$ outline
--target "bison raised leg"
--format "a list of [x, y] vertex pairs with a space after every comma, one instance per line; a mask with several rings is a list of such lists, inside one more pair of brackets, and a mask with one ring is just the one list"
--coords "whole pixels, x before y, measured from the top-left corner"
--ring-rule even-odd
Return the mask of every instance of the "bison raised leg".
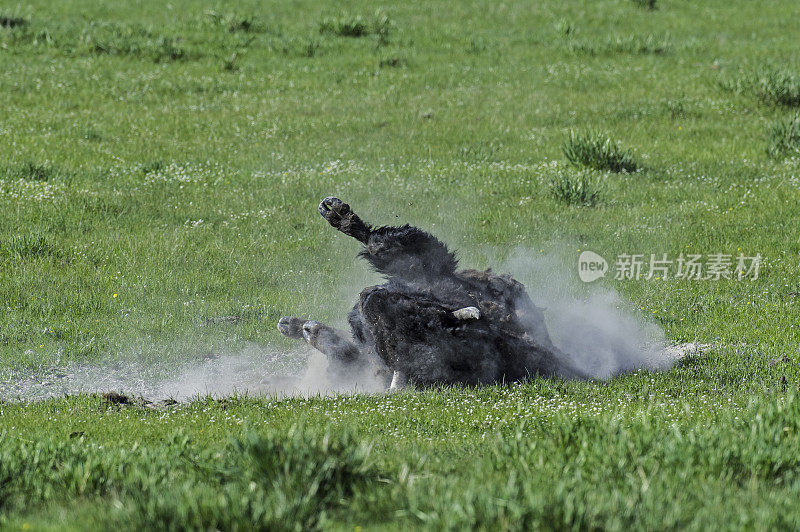
[[348, 366], [362, 362], [362, 354], [357, 345], [352, 342], [348, 333], [334, 328], [317, 321], [293, 317], [282, 317], [278, 323], [278, 330], [285, 336], [296, 339], [303, 339], [310, 345], [327, 356], [335, 366], [336, 371], [347, 371]]
[[318, 211], [330, 225], [343, 233], [360, 241], [366, 248], [359, 254], [370, 263], [375, 270], [387, 276], [400, 278], [408, 282], [430, 281], [454, 275], [457, 264], [457, 260], [444, 244], [430, 234], [418, 228], [407, 225], [396, 227], [389, 226], [374, 228], [360, 219], [351, 209], [348, 204], [335, 197], [327, 197], [318, 205]]

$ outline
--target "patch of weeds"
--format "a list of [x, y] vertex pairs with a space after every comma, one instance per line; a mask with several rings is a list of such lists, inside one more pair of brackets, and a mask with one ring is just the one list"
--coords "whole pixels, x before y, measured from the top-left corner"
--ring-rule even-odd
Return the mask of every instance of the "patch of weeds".
[[763, 70], [756, 74], [752, 82], [752, 89], [757, 97], [764, 102], [792, 107], [800, 106], [800, 75], [796, 72], [781, 68], [769, 68]]
[[657, 4], [657, 0], [632, 0], [633, 4], [640, 8], [646, 9], [652, 11], [658, 8]]
[[718, 83], [722, 89], [738, 94], [752, 96], [769, 105], [777, 105], [789, 107], [800, 107], [800, 73], [785, 68], [771, 67], [766, 67], [759, 70], [741, 71], [734, 77], [720, 79]]
[[767, 135], [767, 147], [766, 151], [769, 156], [773, 158], [778, 158], [793, 154], [800, 154], [800, 113], [795, 113], [794, 115], [776, 120], [770, 125]]
[[205, 14], [214, 26], [223, 28], [232, 33], [242, 32], [245, 33], [264, 33], [267, 29], [266, 24], [253, 16], [241, 16], [233, 14], [222, 14], [215, 11], [207, 11]]
[[550, 181], [550, 191], [553, 198], [567, 205], [573, 206], [583, 206], [590, 207], [596, 205], [600, 198], [600, 191], [597, 182], [597, 178], [590, 172], [585, 171], [574, 174], [567, 172], [562, 173]]
[[143, 528], [170, 530], [184, 529], [261, 530], [316, 529], [327, 513], [341, 506], [349, 498], [362, 493], [370, 486], [376, 486], [378, 475], [370, 456], [371, 448], [346, 435], [336, 434], [319, 435], [292, 428], [286, 436], [250, 434], [232, 444], [226, 464], [209, 458], [208, 452], [184, 461], [180, 479], [173, 476], [156, 476], [158, 485], [139, 496], [131, 489], [125, 494], [132, 497], [132, 514], [129, 518]]
[[4, 15], [0, 15], [0, 28], [6, 28], [11, 29], [26, 26], [30, 23], [28, 20], [24, 18], [16, 16]]
[[789, 71], [784, 69], [768, 70], [759, 77], [756, 89], [758, 97], [764, 101], [776, 103], [780, 105], [793, 107], [800, 106], [800, 76], [797, 72]]
[[336, 17], [328, 17], [322, 20], [319, 25], [319, 33], [325, 35], [332, 35], [341, 37], [358, 38], [370, 36], [376, 37], [380, 43], [384, 44], [388, 42], [393, 25], [391, 20], [386, 14], [376, 13], [376, 15], [368, 19], [361, 16], [355, 16], [343, 15]]
[[623, 149], [615, 142], [605, 135], [599, 132], [578, 133], [571, 131], [569, 137], [562, 146], [562, 151], [569, 162], [576, 166], [596, 169], [601, 171], [622, 172], [633, 172], [637, 170], [638, 166], [631, 153], [627, 150]]
[[319, 30], [321, 34], [331, 34], [346, 37], [361, 37], [369, 34], [365, 21], [359, 16], [354, 18], [325, 18], [320, 24]]
[[141, 26], [128, 24], [103, 23], [99, 24], [93, 24], [80, 36], [80, 41], [90, 53], [101, 55], [118, 55], [148, 58], [156, 62], [175, 61], [187, 58], [188, 54], [181, 44], [182, 39], [178, 37], [156, 34]]
[[622, 36], [618, 35], [607, 38], [605, 41], [573, 41], [569, 43], [570, 50], [574, 52], [590, 55], [613, 54], [652, 55], [662, 55], [667, 53], [671, 47], [669, 40], [666, 36], [657, 36], [652, 34], [642, 35], [632, 35]]

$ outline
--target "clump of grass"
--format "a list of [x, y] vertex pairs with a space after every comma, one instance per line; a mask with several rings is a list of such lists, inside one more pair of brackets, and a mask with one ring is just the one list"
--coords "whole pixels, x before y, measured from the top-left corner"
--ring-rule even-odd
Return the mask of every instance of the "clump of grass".
[[252, 16], [243, 16], [231, 14], [222, 14], [215, 11], [207, 11], [205, 14], [215, 26], [221, 27], [232, 33], [242, 32], [245, 33], [261, 33], [266, 31], [266, 25], [256, 17]]
[[369, 19], [359, 16], [342, 15], [337, 17], [327, 17], [320, 22], [319, 29], [320, 34], [325, 34], [343, 37], [357, 38], [369, 36], [376, 36], [380, 42], [388, 42], [389, 35], [393, 24], [390, 18], [386, 15], [380, 13]]
[[720, 86], [724, 89], [739, 94], [751, 95], [768, 104], [789, 107], [800, 107], [800, 73], [785, 68], [767, 67], [756, 71], [742, 71], [736, 78], [720, 80]]
[[634, 4], [638, 7], [652, 11], [657, 9], [657, 0], [632, 0]]
[[785, 106], [789, 106], [793, 107], [800, 106], [800, 75], [796, 72], [783, 69], [766, 69], [757, 76], [755, 84], [755, 91], [757, 96], [763, 101]]
[[779, 119], [773, 122], [769, 128], [767, 136], [767, 154], [773, 158], [778, 158], [793, 154], [800, 154], [800, 113], [795, 113], [794, 115]]
[[659, 36], [652, 34], [645, 35], [615, 35], [603, 40], [589, 40], [571, 41], [569, 45], [570, 51], [589, 55], [612, 54], [655, 55], [662, 55], [670, 51], [671, 45], [669, 39], [665, 36]]
[[632, 155], [629, 151], [622, 148], [614, 141], [600, 132], [577, 133], [572, 130], [568, 138], [562, 146], [562, 150], [568, 161], [575, 166], [590, 168], [602, 171], [621, 172], [633, 172], [637, 170], [638, 166]]
[[550, 191], [553, 198], [567, 205], [584, 206], [590, 207], [596, 205], [600, 198], [600, 191], [597, 184], [597, 179], [593, 176], [591, 172], [580, 172], [576, 174], [563, 173], [551, 179], [550, 184]]
[[185, 59], [188, 54], [181, 44], [181, 38], [173, 36], [156, 34], [142, 26], [127, 24], [92, 24], [81, 36], [80, 41], [88, 48], [89, 52], [100, 55], [114, 55], [139, 57], [151, 59], [155, 62], [174, 61]]
[[26, 19], [21, 17], [8, 15], [0, 15], [0, 28], [6, 28], [11, 29], [20, 27], [28, 25], [29, 21]]
[[352, 18], [343, 17], [337, 18], [326, 18], [320, 24], [319, 30], [321, 34], [331, 34], [346, 37], [360, 37], [369, 35], [368, 25], [362, 17], [357, 16]]

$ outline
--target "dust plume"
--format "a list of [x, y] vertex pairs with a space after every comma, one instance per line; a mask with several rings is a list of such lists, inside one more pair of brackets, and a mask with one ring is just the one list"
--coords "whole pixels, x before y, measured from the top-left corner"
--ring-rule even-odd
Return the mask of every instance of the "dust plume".
[[221, 397], [233, 395], [263, 395], [276, 397], [326, 395], [347, 392], [371, 393], [384, 391], [385, 387], [372, 368], [366, 367], [345, 379], [336, 377], [327, 371], [328, 362], [322, 354], [305, 345], [293, 350], [278, 350], [269, 346], [250, 344], [241, 350], [202, 356], [190, 356], [179, 363], [146, 363], [135, 357], [117, 355], [98, 363], [73, 363], [23, 372], [6, 369], [0, 372], [0, 401], [33, 401], [82, 393], [102, 393], [112, 391], [152, 401], [174, 400], [181, 401], [204, 396]]
[[[339, 393], [383, 393], [386, 389], [385, 375], [381, 376], [377, 368], [367, 365], [351, 370], [346, 377], [329, 370], [326, 357], [303, 342], [289, 350], [251, 343], [240, 349], [201, 356], [188, 354], [179, 361], [145, 362], [145, 356], [117, 354], [100, 363], [73, 363], [21, 373], [8, 368], [0, 370], [0, 400], [36, 400], [80, 393], [116, 391], [154, 401], [169, 399], [182, 401], [195, 397], [241, 395], [295, 396], [324, 395]], [[692, 344], [669, 347], [663, 329], [647, 320], [614, 290], [580, 282], [577, 275], [577, 265], [555, 255], [519, 248], [504, 256], [499, 249], [484, 247], [473, 253], [497, 271], [509, 273], [524, 284], [533, 302], [544, 310], [547, 329], [554, 343], [583, 372], [595, 378], [606, 378], [632, 369], [666, 369], [689, 350], [699, 347]], [[329, 299], [316, 303], [319, 313], [340, 316], [333, 324], [347, 330], [344, 316], [360, 290], [379, 280], [361, 261], [352, 263], [342, 272], [343, 281], [325, 292]], [[474, 266], [470, 258], [462, 256], [462, 267]]]
[[696, 347], [689, 344], [679, 347], [671, 347], [662, 329], [655, 323], [645, 320], [640, 313], [614, 290], [578, 281], [577, 262], [571, 263], [561, 257], [529, 249], [517, 248], [503, 261], [498, 261], [510, 273], [525, 285], [530, 296], [536, 305], [543, 307], [548, 330], [555, 345], [567, 354], [578, 368], [595, 378], [606, 378], [621, 372], [637, 369], [666, 369], [675, 363], [686, 351]]

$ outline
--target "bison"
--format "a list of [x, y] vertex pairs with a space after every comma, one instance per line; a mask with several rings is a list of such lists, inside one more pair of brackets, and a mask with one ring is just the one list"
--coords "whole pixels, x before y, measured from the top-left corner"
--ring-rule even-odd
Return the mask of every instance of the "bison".
[[335, 197], [327, 197], [319, 204], [318, 211], [332, 227], [362, 243], [364, 247], [359, 255], [387, 279], [385, 283], [363, 289], [348, 316], [351, 332], [344, 332], [317, 321], [285, 316], [279, 320], [278, 330], [287, 337], [304, 340], [329, 358], [329, 370], [345, 376], [369, 364], [378, 364], [385, 370], [387, 386], [395, 390], [409, 383], [418, 386], [461, 384], [471, 386], [520, 381], [534, 376], [555, 377], [569, 379], [587, 377], [552, 342], [545, 325], [543, 310], [532, 302], [523, 285], [508, 275], [498, 275], [489, 270], [458, 269], [458, 261], [446, 245], [424, 230], [409, 225], [372, 227], [355, 214], [348, 204]]

